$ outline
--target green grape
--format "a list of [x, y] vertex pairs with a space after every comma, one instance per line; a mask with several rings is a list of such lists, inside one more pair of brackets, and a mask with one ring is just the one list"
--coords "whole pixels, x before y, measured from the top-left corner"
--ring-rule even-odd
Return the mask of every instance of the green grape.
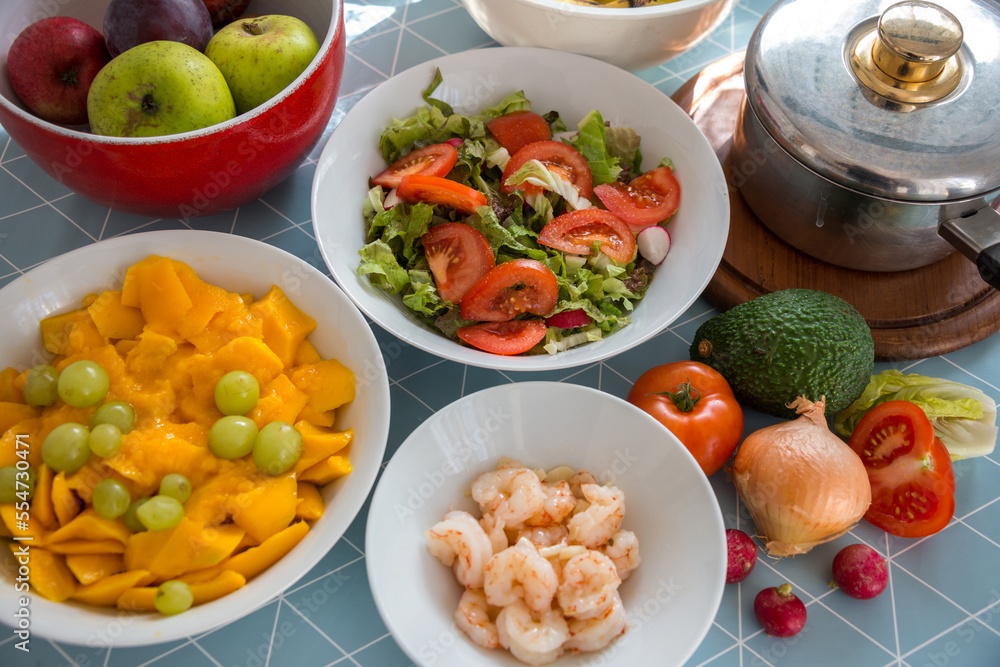
[[286, 422], [280, 421], [274, 421], [264, 426], [259, 432], [254, 444], [252, 458], [258, 470], [269, 475], [278, 475], [287, 471], [297, 462], [301, 455], [303, 446], [303, 439], [298, 430]]
[[91, 429], [100, 424], [108, 424], [115, 425], [122, 435], [130, 432], [134, 426], [136, 419], [136, 415], [132, 406], [126, 402], [116, 401], [110, 401], [99, 406], [92, 417]]
[[83, 408], [93, 406], [103, 399], [109, 389], [109, 379], [105, 370], [98, 363], [88, 360], [81, 360], [68, 365], [59, 375], [57, 386], [59, 396], [70, 406]]
[[233, 371], [224, 375], [217, 383], [215, 389], [215, 402], [220, 411], [226, 415], [243, 415], [250, 411], [256, 404], [259, 398], [259, 384], [253, 375], [244, 371]]
[[48, 434], [43, 442], [41, 452], [43, 462], [55, 471], [70, 473], [74, 472], [83, 466], [89, 458], [91, 453], [88, 442], [89, 438], [89, 431], [86, 426], [73, 422], [66, 422], [56, 427]]
[[34, 493], [36, 481], [36, 474], [33, 468], [24, 468], [19, 470], [16, 465], [11, 465], [0, 468], [0, 503], [13, 503], [31, 500]]
[[97, 483], [93, 489], [92, 502], [94, 509], [99, 516], [106, 519], [115, 519], [125, 514], [131, 504], [131, 496], [127, 488], [118, 480], [107, 478]]
[[217, 420], [210, 429], [208, 435], [208, 446], [211, 452], [222, 459], [238, 459], [248, 454], [252, 451], [258, 432], [255, 422], [245, 416], [230, 415]]
[[59, 399], [58, 386], [59, 371], [51, 365], [38, 365], [30, 370], [25, 380], [24, 395], [25, 402], [29, 405], [36, 407], [47, 407], [52, 405]]
[[183, 505], [175, 498], [163, 495], [155, 495], [136, 509], [136, 515], [140, 522], [149, 530], [166, 530], [174, 527], [180, 523], [184, 516]]
[[128, 508], [122, 517], [127, 528], [134, 533], [143, 532], [147, 530], [146, 526], [140, 521], [136, 513], [139, 507], [148, 502], [149, 498], [140, 498], [131, 502]]
[[183, 504], [192, 494], [192, 487], [190, 482], [187, 477], [178, 473], [171, 473], [162, 478], [159, 488], [160, 495], [171, 497]]
[[193, 603], [192, 591], [187, 583], [175, 580], [171, 580], [160, 585], [154, 595], [154, 605], [157, 611], [165, 615], [171, 615], [183, 612], [190, 608]]
[[88, 440], [89, 447], [93, 453], [104, 458], [112, 456], [118, 452], [122, 446], [122, 435], [119, 429], [111, 423], [100, 423], [93, 427], [90, 432]]

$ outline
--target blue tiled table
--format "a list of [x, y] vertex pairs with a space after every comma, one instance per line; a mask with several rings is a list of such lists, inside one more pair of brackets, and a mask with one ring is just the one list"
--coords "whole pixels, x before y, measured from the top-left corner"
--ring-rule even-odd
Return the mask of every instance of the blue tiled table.
[[[1000, 450], [988, 457], [956, 463], [957, 509], [951, 525], [930, 539], [897, 540], [866, 524], [806, 557], [773, 562], [765, 557], [745, 583], [728, 586], [716, 620], [690, 664], [715, 667], [800, 666], [997, 667], [1000, 663]], [[227, 627], [163, 645], [132, 649], [90, 648], [36, 641], [28, 661], [12, 648], [13, 639], [0, 632], [0, 665], [76, 665], [80, 667], [140, 665], [286, 666], [357, 665], [364, 667], [394, 667], [412, 664], [387, 633], [372, 600], [365, 569], [365, 508], [339, 543], [305, 576], [277, 599]], [[254, 237], [292, 252], [325, 271], [311, 227], [310, 188], [321, 144], [291, 178], [252, 204], [224, 214], [189, 221], [141, 218], [91, 204], [43, 174], [0, 129], [0, 285], [10, 282], [44, 260], [77, 247], [122, 234], [159, 229], [207, 229]], [[641, 347], [600, 364], [549, 374], [510, 374], [454, 364], [412, 349], [375, 326], [385, 354], [391, 387], [392, 413], [387, 458], [414, 427], [450, 402], [466, 394], [501, 383], [542, 379], [589, 385], [623, 398], [637, 374], [654, 364], [685, 358], [695, 328], [715, 312], [710, 304], [700, 300], [671, 327]], [[328, 131], [370, 90], [396, 73], [435, 56], [494, 45], [456, 0], [347, 0], [348, 55], [340, 99]], [[667, 96], [706, 65], [743, 47], [772, 0], [740, 0], [731, 15], [707, 41], [666, 65], [638, 73]], [[828, 588], [829, 563], [837, 549], [855, 540], [868, 543], [890, 559], [890, 588], [874, 601], [858, 602]], [[978, 387], [1000, 400], [1000, 337], [995, 336], [945, 356], [896, 365], [901, 370], [954, 379]], [[752, 614], [752, 600], [756, 590], [789, 580], [808, 607], [809, 623], [801, 634], [787, 641], [764, 636]], [[751, 526], [723, 472], [711, 478], [728, 528]], [[771, 418], [747, 411], [747, 432], [773, 422]]]

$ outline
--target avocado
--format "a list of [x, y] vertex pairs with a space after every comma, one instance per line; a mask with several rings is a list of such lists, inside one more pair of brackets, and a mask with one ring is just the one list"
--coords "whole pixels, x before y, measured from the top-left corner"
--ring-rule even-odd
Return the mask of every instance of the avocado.
[[814, 402], [826, 396], [826, 415], [832, 415], [850, 405], [862, 392], [870, 381], [874, 367], [874, 344], [870, 328], [858, 311], [844, 299], [823, 291], [796, 288], [777, 291], [747, 301], [709, 319], [698, 328], [690, 349], [690, 358], [713, 367], [726, 378], [739, 402], [766, 414], [790, 419], [796, 416], [795, 411], [786, 406], [802, 394]]

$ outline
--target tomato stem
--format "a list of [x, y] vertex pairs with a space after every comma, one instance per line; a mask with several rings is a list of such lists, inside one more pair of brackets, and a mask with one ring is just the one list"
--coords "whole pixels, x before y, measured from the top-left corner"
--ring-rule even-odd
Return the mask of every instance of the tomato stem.
[[679, 385], [676, 392], [653, 392], [653, 395], [661, 395], [669, 397], [681, 412], [690, 412], [694, 409], [701, 397], [700, 392], [692, 386], [689, 379], [687, 381]]

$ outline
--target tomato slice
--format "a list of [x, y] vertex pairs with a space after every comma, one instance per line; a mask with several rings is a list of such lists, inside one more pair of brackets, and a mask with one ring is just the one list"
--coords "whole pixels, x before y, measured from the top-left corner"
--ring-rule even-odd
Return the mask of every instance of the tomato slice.
[[634, 235], [628, 225], [611, 212], [592, 208], [572, 211], [559, 215], [543, 227], [538, 237], [538, 243], [566, 252], [579, 255], [590, 255], [593, 242], [601, 242], [600, 250], [616, 261], [629, 262], [635, 257], [637, 245]]
[[442, 298], [457, 305], [469, 287], [496, 264], [490, 243], [480, 231], [459, 222], [451, 222], [432, 227], [421, 238], [426, 258], [434, 278], [437, 289]]
[[517, 259], [500, 263], [476, 281], [466, 292], [460, 303], [460, 314], [463, 319], [481, 322], [505, 322], [522, 313], [529, 313], [545, 317], [554, 308], [558, 300], [558, 283], [555, 275], [547, 266], [537, 260]]
[[551, 139], [551, 130], [547, 121], [540, 115], [529, 110], [509, 112], [492, 120], [485, 125], [500, 144], [504, 148], [512, 155], [529, 143], [540, 141], [546, 141]]
[[950, 522], [955, 510], [954, 492], [955, 484], [953, 469], [947, 449], [935, 435], [932, 426], [921, 408], [907, 401], [887, 401], [872, 408], [860, 421], [851, 436], [849, 444], [865, 463], [872, 490], [872, 502], [865, 516], [869, 522], [891, 534], [903, 537], [921, 537], [937, 533]]
[[629, 184], [616, 183], [602, 184], [594, 188], [593, 192], [608, 209], [631, 226], [635, 233], [645, 227], [660, 223], [670, 217], [678, 208], [681, 194], [680, 187], [671, 167], [663, 166], [649, 171], [632, 180]]
[[456, 332], [460, 339], [477, 348], [498, 355], [515, 355], [528, 351], [544, 338], [548, 328], [542, 320], [518, 320], [505, 322], [487, 322], [460, 328]]
[[515, 187], [506, 185], [507, 179], [516, 172], [528, 161], [534, 159], [539, 161], [548, 169], [573, 184], [584, 198], [590, 198], [593, 193], [592, 175], [588, 163], [581, 153], [571, 146], [560, 141], [535, 141], [525, 146], [512, 155], [505, 168], [502, 177], [501, 191], [508, 194], [517, 189], [540, 192], [542, 188], [528, 184], [522, 184]]
[[416, 149], [398, 159], [386, 169], [371, 179], [373, 184], [382, 186], [386, 188], [397, 188], [404, 176], [412, 174], [421, 174], [433, 176], [446, 176], [457, 162], [458, 153], [454, 146], [447, 143], [439, 143]]
[[488, 202], [484, 194], [472, 188], [446, 178], [421, 174], [412, 174], [403, 177], [397, 189], [397, 196], [404, 201], [445, 205], [465, 213], [472, 213], [477, 206], [485, 206]]

